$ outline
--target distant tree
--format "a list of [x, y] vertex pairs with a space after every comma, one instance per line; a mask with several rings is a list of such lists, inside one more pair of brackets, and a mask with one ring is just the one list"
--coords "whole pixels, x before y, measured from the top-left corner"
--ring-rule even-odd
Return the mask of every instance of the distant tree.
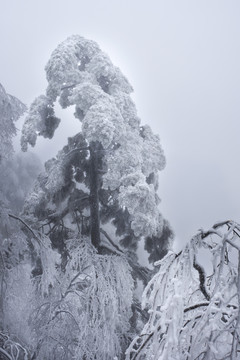
[[[6, 164], [10, 159], [13, 153], [12, 139], [16, 132], [16, 128], [14, 123], [24, 112], [27, 108], [16, 98], [7, 93], [0, 83], [0, 172], [1, 176], [0, 185], [0, 358], [4, 360], [26, 358], [28, 354], [27, 350], [23, 347], [21, 341], [12, 335], [12, 324], [16, 324], [17, 316], [22, 309], [23, 303], [14, 304], [16, 305], [12, 314], [11, 321], [9, 317], [11, 310], [7, 311], [6, 306], [12, 301], [12, 295], [11, 291], [14, 279], [13, 273], [15, 273], [19, 263], [19, 259], [22, 258], [26, 248], [24, 245], [24, 235], [14, 226], [10, 226], [9, 217], [10, 206], [9, 199], [6, 193], [6, 182], [3, 180], [5, 176]], [[22, 272], [21, 283], [23, 283], [24, 272]], [[17, 289], [16, 282], [14, 284], [15, 291]], [[19, 293], [15, 292], [15, 301], [18, 294]]]
[[[16, 134], [16, 128], [14, 122], [23, 114], [26, 109], [25, 105], [21, 103], [18, 99], [11, 95], [7, 94], [3, 86], [0, 83], [0, 114], [1, 118], [0, 125], [0, 173], [3, 173], [3, 161], [9, 158], [13, 153], [12, 137]], [[8, 217], [7, 212], [7, 201], [1, 185], [0, 190], [0, 225], [4, 226], [6, 222]]]
[[9, 208], [14, 214], [18, 214], [22, 209], [25, 200], [28, 193], [31, 189], [35, 180], [39, 174], [43, 169], [42, 163], [38, 157], [34, 154], [29, 152], [25, 154], [21, 152], [14, 155], [8, 159], [4, 159], [1, 164], [0, 188], [4, 194], [8, 203]]
[[26, 106], [22, 103], [15, 97], [6, 93], [4, 88], [0, 83], [0, 112], [1, 116], [0, 127], [0, 162], [5, 158], [9, 157], [13, 152], [12, 139], [15, 134], [16, 136], [16, 128], [14, 123], [26, 110]]
[[202, 230], [185, 246], [184, 250], [177, 254], [170, 252], [155, 265], [160, 267], [158, 272], [149, 283], [143, 294], [143, 307], [149, 310], [150, 316], [140, 335], [135, 338], [127, 351], [126, 360], [148, 359], [175, 360], [200, 360], [204, 359], [219, 360], [227, 359], [232, 360], [240, 359], [240, 225], [232, 221], [226, 221], [216, 224], [206, 232]]
[[8, 222], [8, 214], [9, 206], [4, 187], [2, 180], [4, 176], [4, 162], [11, 157], [13, 153], [13, 149], [12, 140], [14, 135], [16, 135], [16, 128], [14, 123], [26, 110], [26, 106], [20, 102], [21, 101], [11, 95], [7, 94], [3, 86], [0, 83], [0, 171], [1, 175], [0, 188], [0, 231], [4, 228]]
[[[0, 83], [0, 166], [1, 180], [4, 175], [4, 162], [12, 156], [13, 152], [12, 138], [16, 133], [16, 128], [14, 123], [26, 110], [26, 106], [20, 102], [21, 101], [11, 95], [7, 94], [3, 86]], [[3, 188], [3, 183], [0, 183], [0, 228], [4, 228], [8, 221], [8, 201], [5, 192]]]

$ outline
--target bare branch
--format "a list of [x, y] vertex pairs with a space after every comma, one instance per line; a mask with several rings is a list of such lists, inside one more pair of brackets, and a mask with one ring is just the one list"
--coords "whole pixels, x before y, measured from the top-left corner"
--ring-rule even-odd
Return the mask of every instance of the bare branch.
[[204, 307], [209, 305], [209, 302], [204, 302], [206, 303], [202, 303], [196, 304], [184, 309], [184, 313], [188, 312], [189, 311], [194, 310], [200, 307]]

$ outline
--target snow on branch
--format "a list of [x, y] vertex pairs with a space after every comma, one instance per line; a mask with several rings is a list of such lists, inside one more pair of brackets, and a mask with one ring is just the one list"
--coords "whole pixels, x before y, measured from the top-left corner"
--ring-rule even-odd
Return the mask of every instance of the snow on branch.
[[29, 350], [24, 347], [19, 343], [10, 338], [10, 336], [2, 332], [0, 332], [0, 359], [18, 360], [22, 359], [26, 360], [30, 358], [30, 355]]
[[[132, 315], [131, 306], [132, 302], [133, 280], [130, 273], [130, 268], [124, 256], [118, 255], [100, 255], [90, 243], [88, 238], [69, 239], [67, 244], [68, 250], [71, 255], [64, 272], [55, 273], [55, 283], [50, 287], [48, 297], [44, 294], [38, 293], [39, 304], [34, 310], [31, 318], [34, 324], [34, 334], [38, 340], [37, 351], [37, 359], [47, 359], [50, 354], [54, 354], [58, 360], [77, 359], [84, 359], [88, 360], [97, 359], [109, 360], [120, 356], [122, 347], [126, 349], [130, 328], [130, 319]], [[50, 284], [42, 275], [36, 285], [46, 288], [42, 283]], [[48, 276], [53, 270], [49, 263], [45, 262], [45, 271]]]
[[240, 345], [240, 225], [229, 220], [215, 224], [211, 229], [205, 231], [201, 230], [185, 247], [179, 254], [171, 252], [155, 265], [159, 266], [159, 270], [149, 283], [144, 291], [142, 307], [149, 310], [149, 319], [140, 335], [133, 340], [126, 353], [126, 360], [148, 359], [175, 360], [215, 359], [213, 360], [227, 359], [232, 360], [239, 359]]

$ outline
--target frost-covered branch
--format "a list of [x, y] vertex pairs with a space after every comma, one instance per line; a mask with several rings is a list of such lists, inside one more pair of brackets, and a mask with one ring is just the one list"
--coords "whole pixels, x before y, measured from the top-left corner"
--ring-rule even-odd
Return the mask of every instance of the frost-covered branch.
[[[13, 360], [12, 356], [9, 356], [11, 355], [7, 353], [4, 349], [0, 347], [0, 352], [6, 359]], [[4, 358], [2, 359], [4, 360]]]
[[28, 360], [30, 355], [27, 349], [17, 341], [13, 341], [10, 337], [10, 336], [2, 332], [0, 332], [0, 359], [7, 360], [5, 359], [12, 360], [22, 360], [20, 359]]
[[[201, 230], [186, 246], [180, 254], [170, 253], [155, 265], [159, 266], [159, 271], [149, 283], [144, 292], [143, 299], [143, 308], [148, 309], [150, 316], [141, 334], [135, 338], [126, 353], [126, 359], [136, 359], [170, 360], [213, 359], [217, 360], [224, 359], [235, 360], [239, 358], [240, 348], [240, 247], [239, 224], [232, 221], [226, 221], [215, 224], [211, 229], [205, 231]], [[204, 252], [204, 260], [200, 255]]]
[[90, 147], [88, 145], [87, 147], [79, 148], [75, 148], [71, 150], [71, 151], [66, 154], [66, 156], [69, 156], [75, 153], [77, 153], [83, 151], [89, 151]]
[[79, 326], [79, 325], [73, 314], [69, 311], [67, 310], [58, 310], [58, 312], [57, 310], [51, 320], [49, 320], [49, 322], [54, 320], [59, 314], [65, 313], [71, 316], [74, 322], [79, 329], [80, 329]]
[[[32, 319], [38, 343], [37, 359], [48, 358], [49, 353], [56, 352], [53, 358], [60, 360], [73, 359], [111, 359], [121, 354], [121, 348], [125, 343], [130, 331], [130, 320], [132, 313], [131, 309], [133, 281], [130, 272], [130, 268], [125, 258], [120, 255], [100, 255], [89, 243], [89, 239], [77, 238], [68, 241], [68, 250], [71, 255], [65, 270], [56, 275], [57, 279], [49, 291], [48, 302], [44, 291], [39, 305], [32, 314]], [[56, 341], [49, 340], [49, 333]], [[50, 269], [45, 270], [49, 274], [54, 270]], [[39, 286], [43, 281], [41, 276]]]
[[31, 227], [22, 219], [18, 216], [16, 216], [12, 214], [8, 214], [9, 217], [19, 221], [20, 222], [26, 227], [33, 236], [33, 237], [37, 242], [40, 246], [42, 244], [41, 240], [39, 238], [35, 233]]

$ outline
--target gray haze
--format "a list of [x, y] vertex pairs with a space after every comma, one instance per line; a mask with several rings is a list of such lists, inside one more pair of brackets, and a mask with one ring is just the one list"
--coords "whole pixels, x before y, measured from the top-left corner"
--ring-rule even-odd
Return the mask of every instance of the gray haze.
[[[160, 175], [160, 195], [162, 199], [161, 209], [164, 216], [168, 218], [175, 232], [179, 246], [183, 243], [201, 227], [207, 227], [218, 220], [229, 218], [240, 222], [239, 202], [240, 168], [239, 163], [240, 145], [239, 138], [240, 130], [239, 119], [240, 73], [239, 69], [240, 59], [240, 2], [228, 0], [167, 0], [163, 1], [123, 0], [119, 1], [107, 0], [71, 0], [67, 1], [57, 0], [42, 1], [24, 0], [1, 0], [0, 21], [1, 38], [0, 81], [7, 91], [29, 105], [33, 99], [44, 91], [46, 85], [44, 67], [51, 53], [59, 42], [75, 33], [96, 41], [128, 78], [135, 90], [134, 97], [142, 122], [150, 124], [154, 131], [160, 134], [167, 159], [167, 167]], [[78, 121], [73, 119], [59, 128], [54, 141], [41, 140], [36, 148], [43, 160], [53, 156], [65, 141], [64, 136], [74, 134], [79, 125]]]

